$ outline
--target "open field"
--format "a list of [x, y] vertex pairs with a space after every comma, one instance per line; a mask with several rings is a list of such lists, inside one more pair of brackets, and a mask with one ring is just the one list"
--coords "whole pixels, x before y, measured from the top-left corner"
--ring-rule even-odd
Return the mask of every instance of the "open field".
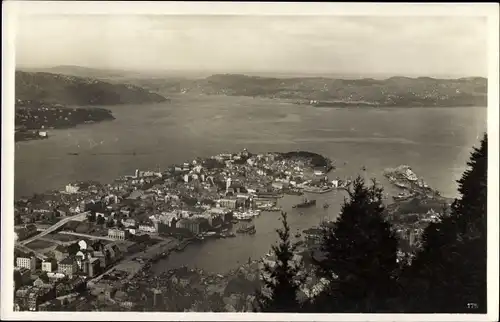
[[38, 239], [38, 240], [33, 241], [26, 245], [28, 247], [32, 249], [37, 250], [43, 249], [51, 247], [55, 245], [55, 243], [52, 243], [46, 240], [42, 240]]
[[55, 240], [64, 242], [77, 241], [79, 240], [79, 237], [71, 235], [62, 234], [58, 233], [54, 233], [56, 234], [51, 234], [46, 237]]

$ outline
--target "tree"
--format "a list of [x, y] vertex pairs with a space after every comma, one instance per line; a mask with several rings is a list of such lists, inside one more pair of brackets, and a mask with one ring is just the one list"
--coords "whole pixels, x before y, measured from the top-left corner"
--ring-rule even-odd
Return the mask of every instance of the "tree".
[[96, 224], [97, 223], [99, 225], [104, 225], [105, 223], [106, 222], [104, 217], [102, 216], [97, 216]]
[[464, 173], [458, 182], [459, 186], [458, 190], [461, 195], [461, 199], [456, 199], [452, 206], [453, 214], [457, 219], [459, 231], [457, 232], [460, 238], [474, 238], [486, 236], [487, 192], [487, 134], [484, 135], [479, 148], [473, 148], [470, 159], [467, 163], [468, 168]]
[[115, 223], [113, 219], [111, 218], [109, 218], [106, 224], [108, 228], [110, 228], [114, 227]]
[[398, 241], [390, 225], [384, 218], [384, 207], [382, 203], [382, 188], [377, 187], [376, 182], [370, 187], [366, 187], [363, 179], [358, 176], [353, 183], [352, 189], [348, 190], [350, 200], [345, 200], [338, 220], [332, 225], [324, 225], [320, 250], [322, 256], [321, 260], [314, 257], [318, 274], [330, 281], [329, 285], [315, 301], [314, 310], [322, 312], [351, 312], [355, 313], [378, 312], [386, 312], [389, 308], [389, 299], [395, 295], [396, 283], [394, 278], [398, 268], [397, 259]]
[[67, 249], [70, 256], [72, 256], [76, 255], [76, 254], [80, 249], [80, 247], [78, 243], [72, 243], [74, 244], [70, 244]]
[[296, 244], [290, 241], [290, 228], [287, 221], [287, 214], [282, 211], [282, 218], [283, 228], [276, 230], [279, 237], [279, 241], [278, 245], [273, 245], [272, 250], [277, 258], [274, 267], [267, 263], [264, 264], [264, 268], [261, 276], [266, 290], [257, 292], [256, 296], [257, 302], [257, 306], [256, 310], [266, 312], [296, 312], [301, 306], [297, 298], [297, 294], [304, 281], [304, 276], [300, 274], [301, 267], [301, 263], [293, 263], [294, 252], [297, 246]]
[[22, 224], [22, 220], [21, 215], [20, 213], [16, 211], [14, 214], [14, 223], [15, 225], [19, 225]]
[[453, 202], [450, 215], [442, 214], [440, 222], [429, 225], [423, 235], [423, 246], [410, 266], [405, 269], [404, 280], [408, 290], [405, 304], [408, 310], [417, 312], [458, 313], [473, 313], [486, 312], [486, 260], [487, 256], [486, 237], [487, 191], [487, 136], [484, 135], [480, 147], [473, 149], [467, 169], [458, 181], [460, 197]]
[[91, 211], [87, 214], [87, 220], [90, 222], [95, 222], [96, 220], [96, 216], [95, 212]]

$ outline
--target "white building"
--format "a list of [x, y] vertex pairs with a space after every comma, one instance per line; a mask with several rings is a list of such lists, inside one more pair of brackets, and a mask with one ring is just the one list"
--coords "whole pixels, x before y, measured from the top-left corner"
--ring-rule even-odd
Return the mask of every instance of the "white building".
[[235, 199], [219, 199], [218, 202], [219, 206], [223, 208], [236, 209], [237, 205], [237, 200]]
[[64, 279], [66, 276], [64, 274], [56, 272], [48, 272], [47, 275], [49, 278], [49, 279], [58, 280]]
[[317, 176], [321, 176], [325, 174], [326, 173], [322, 170], [316, 169], [315, 171], [314, 169], [314, 174]]
[[126, 233], [124, 230], [114, 229], [109, 229], [108, 232], [108, 237], [114, 239], [121, 240], [125, 240], [126, 238]]
[[42, 271], [48, 272], [52, 272], [56, 270], [57, 268], [57, 262], [54, 260], [47, 260], [42, 262]]
[[129, 219], [131, 218], [124, 220], [122, 220], [122, 224], [126, 227], [132, 227], [136, 225], [136, 221], [133, 219]]
[[67, 193], [72, 194], [78, 193], [78, 192], [80, 188], [78, 185], [67, 184], [65, 189]]
[[272, 183], [272, 188], [276, 189], [277, 190], [282, 190], [284, 188], [284, 184], [285, 183], [276, 181]]
[[36, 270], [37, 258], [33, 256], [34, 257], [18, 257], [16, 260], [16, 266], [26, 268], [32, 271], [34, 271]]
[[157, 228], [153, 225], [152, 225], [142, 224], [144, 225], [139, 225], [138, 230], [141, 231], [151, 233], [155, 233], [157, 232]]

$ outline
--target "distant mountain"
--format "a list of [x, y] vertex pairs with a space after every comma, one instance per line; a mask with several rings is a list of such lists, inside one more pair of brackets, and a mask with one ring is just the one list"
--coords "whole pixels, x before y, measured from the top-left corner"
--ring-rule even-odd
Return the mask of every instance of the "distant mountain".
[[28, 100], [67, 105], [104, 105], [135, 104], [150, 103], [167, 101], [169, 99], [138, 86], [126, 84], [111, 83], [86, 77], [81, 77], [50, 73], [42, 72], [32, 72], [16, 71], [15, 78], [15, 95], [17, 100]]
[[[454, 79], [438, 79], [427, 77], [410, 78], [406, 77], [393, 77], [383, 80], [378, 80], [370, 78], [358, 79], [335, 79], [320, 77], [281, 78], [250, 76], [239, 74], [216, 74], [201, 80], [183, 81], [177, 83], [165, 82], [163, 90], [166, 91], [213, 95], [246, 96], [286, 99], [291, 99], [301, 103], [313, 104], [320, 106], [394, 106], [401, 107], [424, 106], [487, 106], [487, 79], [478, 77]], [[148, 81], [143, 81], [142, 86], [149, 87]]]
[[113, 69], [102, 69], [86, 67], [69, 65], [61, 65], [57, 66], [44, 68], [18, 68], [19, 71], [30, 72], [37, 72], [57, 74], [67, 75], [81, 77], [95, 78], [99, 79], [114, 78], [120, 78], [120, 77], [136, 75], [136, 73], [128, 71]]

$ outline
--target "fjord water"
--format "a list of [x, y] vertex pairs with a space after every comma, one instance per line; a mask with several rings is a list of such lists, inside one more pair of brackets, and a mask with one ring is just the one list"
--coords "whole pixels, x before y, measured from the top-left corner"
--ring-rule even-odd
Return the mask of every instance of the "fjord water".
[[[487, 108], [408, 108], [356, 109], [318, 108], [281, 102], [276, 100], [240, 97], [198, 96], [181, 95], [173, 98], [171, 103], [144, 105], [127, 105], [110, 107], [117, 120], [62, 130], [50, 130], [50, 139], [15, 143], [15, 197], [63, 187], [66, 183], [78, 180], [96, 180], [108, 182], [119, 176], [133, 173], [135, 169], [159, 169], [199, 156], [208, 156], [223, 152], [239, 151], [245, 148], [252, 152], [307, 150], [322, 154], [334, 159], [338, 167], [330, 176], [353, 176], [359, 173], [368, 178], [376, 178], [386, 185], [382, 172], [384, 168], [405, 164], [409, 165], [433, 187], [441, 191], [442, 195], [452, 197], [456, 195], [456, 181], [464, 170], [472, 146], [478, 144], [482, 134], [486, 129]], [[185, 264], [215, 271], [223, 271], [233, 268], [250, 257], [256, 258], [265, 254], [276, 237], [274, 229], [280, 226], [279, 213], [264, 213], [254, 222], [258, 233], [252, 236], [239, 236], [232, 239], [208, 241], [202, 245], [190, 246], [184, 252], [176, 254], [157, 264], [157, 269], [161, 270]], [[334, 217], [338, 212], [344, 196], [338, 192], [314, 197], [318, 200], [317, 208], [305, 210], [302, 216], [291, 207], [298, 197], [289, 196], [280, 201], [289, 214], [289, 220], [293, 231], [317, 225], [323, 217]], [[321, 208], [326, 199], [332, 205], [327, 210]], [[76, 157], [67, 153], [80, 153]], [[393, 191], [386, 184], [388, 193]]]

